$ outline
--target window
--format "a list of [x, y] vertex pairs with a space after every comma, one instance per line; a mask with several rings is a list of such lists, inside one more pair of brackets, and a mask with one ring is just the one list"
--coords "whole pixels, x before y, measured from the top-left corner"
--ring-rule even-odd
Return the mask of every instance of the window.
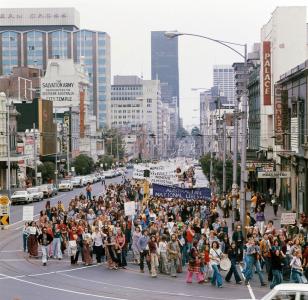
[[296, 298], [296, 291], [279, 291], [278, 293], [271, 298], [269, 299], [274, 300], [295, 300]]

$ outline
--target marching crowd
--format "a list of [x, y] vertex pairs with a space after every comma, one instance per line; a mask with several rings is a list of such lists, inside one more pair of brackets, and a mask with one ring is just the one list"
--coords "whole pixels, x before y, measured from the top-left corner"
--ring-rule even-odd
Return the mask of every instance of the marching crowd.
[[[23, 249], [32, 257], [38, 257], [38, 246], [41, 246], [43, 266], [47, 264], [48, 259], [61, 259], [67, 254], [73, 266], [81, 260], [84, 265], [106, 262], [109, 269], [114, 270], [127, 267], [128, 254], [134, 264], [139, 265], [140, 272], [144, 273], [146, 265], [150, 275], [155, 278], [160, 274], [167, 274], [173, 277], [186, 270], [186, 283], [192, 283], [193, 275], [198, 283], [210, 282], [217, 287], [222, 287], [224, 282], [230, 282], [233, 275], [237, 284], [242, 284], [242, 277], [247, 285], [256, 272], [262, 286], [266, 286], [265, 275], [271, 288], [285, 280], [298, 283], [305, 282], [308, 269], [308, 245], [306, 241], [306, 222], [296, 222], [292, 225], [275, 228], [273, 220], [265, 220], [264, 211], [266, 205], [259, 194], [253, 195], [251, 210], [247, 212], [246, 227], [242, 229], [239, 222], [235, 223], [234, 231], [229, 228], [226, 219], [221, 216], [219, 206], [223, 208], [224, 214], [229, 208], [214, 197], [210, 201], [198, 200], [169, 199], [152, 197], [144, 197], [141, 184], [125, 179], [124, 183], [104, 185], [100, 196], [92, 195], [91, 185], [87, 186], [85, 195], [81, 194], [70, 201], [66, 208], [60, 200], [54, 207], [48, 200], [37, 222], [33, 221], [24, 225], [23, 234]], [[125, 216], [125, 206], [126, 201], [135, 201], [136, 212], [134, 216]]]

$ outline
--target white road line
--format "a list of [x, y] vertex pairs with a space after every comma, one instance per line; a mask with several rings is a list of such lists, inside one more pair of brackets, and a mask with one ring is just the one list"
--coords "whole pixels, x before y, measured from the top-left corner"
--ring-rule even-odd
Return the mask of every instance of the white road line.
[[164, 291], [145, 289], [134, 287], [121, 285], [103, 282], [104, 281], [98, 281], [89, 279], [81, 278], [83, 277], [74, 276], [66, 274], [62, 274], [60, 275], [65, 276], [70, 278], [84, 281], [88, 282], [97, 283], [103, 285], [105, 285], [118, 288], [129, 289], [142, 292], [148, 292], [156, 294], [168, 295], [173, 296], [192, 297], [193, 299], [198, 298], [206, 299], [219, 300], [227, 300], [225, 299], [231, 300], [233, 299], [228, 298], [222, 298], [206, 296], [198, 295], [193, 295], [182, 293], [175, 293]]
[[1, 278], [0, 279], [0, 280], [7, 279], [12, 279], [11, 277], [17, 278], [34, 277], [46, 275], [62, 273], [75, 271], [85, 269], [96, 267], [102, 265], [100, 264], [95, 264], [97, 265], [86, 266], [70, 269], [61, 270], [48, 272], [40, 273], [31, 274], [27, 274], [15, 276], [8, 276], [4, 274], [0, 274], [1, 275], [5, 277]]
[[[248, 281], [247, 287], [249, 292], [249, 293], [251, 297], [251, 299], [256, 300], [256, 299], [251, 286], [250, 285]], [[245, 281], [245, 277], [243, 273], [242, 272], [243, 270], [240, 264], [239, 267], [242, 275]]]
[[[67, 289], [59, 288], [47, 285], [37, 283], [29, 281], [11, 276], [6, 276], [9, 279], [35, 286], [63, 292], [75, 294], [80, 295], [97, 298], [103, 299], [118, 300], [130, 300], [126, 298], [122, 298], [114, 297], [100, 295], [87, 293], [81, 292], [76, 291]], [[3, 275], [5, 276], [4, 274], [0, 274], [0, 276]]]
[[19, 249], [15, 249], [11, 250], [1, 250], [0, 253], [4, 253], [17, 252], [23, 252], [23, 250], [21, 249], [17, 250]]

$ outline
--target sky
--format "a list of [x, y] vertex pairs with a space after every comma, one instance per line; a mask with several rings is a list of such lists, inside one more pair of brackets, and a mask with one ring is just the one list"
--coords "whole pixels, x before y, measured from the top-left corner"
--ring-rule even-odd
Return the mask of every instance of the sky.
[[[151, 30], [177, 30], [181, 32], [200, 34], [223, 40], [248, 44], [248, 49], [251, 49], [253, 43], [260, 41], [260, 29], [270, 18], [272, 13], [277, 6], [307, 6], [307, 0], [171, 0], [51, 0], [0, 0], [0, 7], [75, 7], [80, 13], [80, 22], [81, 28], [105, 31], [111, 36], [111, 61], [112, 75], [143, 75], [144, 79], [150, 79], [151, 73]], [[231, 64], [237, 61], [241, 61], [240, 57], [226, 48], [210, 41], [182, 35], [179, 39], [180, 104], [180, 113], [185, 126], [199, 124], [199, 91], [192, 91], [192, 88], [209, 88], [213, 85], [212, 70], [214, 64]]]

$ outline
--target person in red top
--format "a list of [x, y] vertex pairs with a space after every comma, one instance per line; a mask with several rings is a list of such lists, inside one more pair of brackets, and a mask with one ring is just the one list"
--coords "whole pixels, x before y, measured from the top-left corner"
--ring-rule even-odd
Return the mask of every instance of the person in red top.
[[187, 248], [187, 252], [189, 253], [192, 247], [192, 245], [195, 234], [194, 230], [192, 229], [190, 224], [189, 223], [188, 228], [186, 231], [186, 238]]
[[126, 258], [126, 254], [125, 247], [126, 241], [125, 236], [120, 228], [117, 229], [116, 242], [116, 251], [119, 262], [119, 267], [121, 267], [124, 269], [125, 269], [127, 265]]

